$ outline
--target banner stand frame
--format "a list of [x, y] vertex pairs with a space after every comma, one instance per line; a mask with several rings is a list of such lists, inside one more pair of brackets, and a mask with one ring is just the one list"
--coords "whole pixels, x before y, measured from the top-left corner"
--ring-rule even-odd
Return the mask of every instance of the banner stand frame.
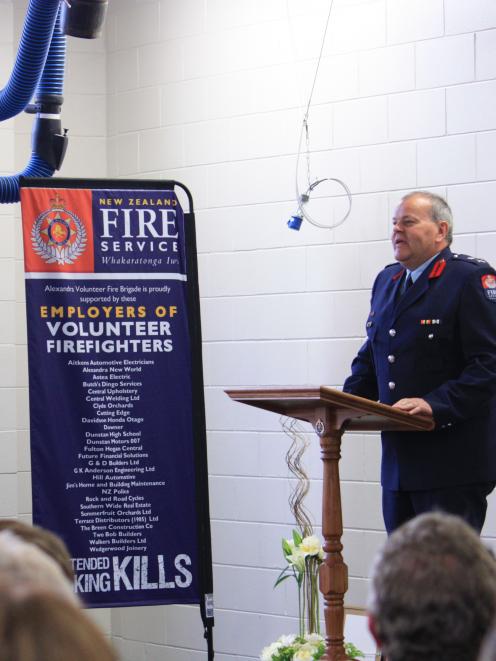
[[202, 346], [200, 304], [196, 236], [196, 225], [192, 195], [188, 188], [180, 182], [172, 181], [173, 186], [182, 189], [188, 198], [189, 210], [184, 212], [187, 259], [189, 264], [188, 286], [189, 308], [194, 318], [190, 320], [190, 336], [192, 360], [193, 405], [194, 417], [193, 424], [194, 428], [195, 448], [197, 460], [195, 465], [197, 478], [197, 507], [199, 528], [198, 533], [199, 540], [208, 540], [204, 547], [199, 566], [201, 571], [200, 580], [204, 599], [200, 604], [200, 609], [208, 651], [208, 661], [214, 661], [213, 639], [214, 611], [210, 520], [208, 490], [208, 470], [206, 446], [206, 429], [204, 395], [204, 387], [201, 350]]

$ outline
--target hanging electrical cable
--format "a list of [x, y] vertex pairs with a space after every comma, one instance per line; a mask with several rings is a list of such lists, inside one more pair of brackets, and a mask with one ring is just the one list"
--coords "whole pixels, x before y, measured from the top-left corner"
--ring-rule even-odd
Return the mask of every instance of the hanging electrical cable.
[[[334, 0], [331, 0], [313, 81], [301, 127], [296, 162], [295, 182], [296, 200], [298, 205], [296, 214], [291, 217], [287, 224], [290, 229], [299, 230], [304, 218], [313, 225], [319, 228], [328, 229], [333, 229], [345, 222], [351, 212], [352, 202], [352, 197], [351, 192], [345, 182], [338, 178], [334, 177], [330, 177], [316, 178], [313, 182], [311, 178], [310, 157], [311, 157], [310, 144], [309, 117], [311, 104], [317, 80], [333, 6]], [[315, 188], [325, 182], [335, 182], [343, 188], [348, 200], [348, 208], [346, 212], [338, 221], [331, 224], [325, 224], [317, 222], [310, 214], [305, 206], [309, 201], [312, 193]], [[304, 193], [301, 193], [299, 183], [299, 167], [302, 151], [303, 136], [305, 136], [306, 152], [307, 180], [307, 187]]]

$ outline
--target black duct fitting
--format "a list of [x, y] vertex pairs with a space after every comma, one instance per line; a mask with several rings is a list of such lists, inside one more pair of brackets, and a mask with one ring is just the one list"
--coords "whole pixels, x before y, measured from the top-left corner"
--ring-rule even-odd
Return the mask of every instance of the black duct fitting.
[[23, 111], [29, 114], [36, 114], [40, 113], [47, 114], [59, 114], [64, 100], [63, 95], [47, 94], [43, 94], [43, 96], [35, 99], [33, 103], [28, 104]]
[[108, 5], [108, 0], [69, 0], [62, 3], [62, 29], [64, 34], [70, 36], [87, 39], [100, 38]]
[[68, 142], [67, 129], [62, 130], [61, 120], [43, 117], [38, 115], [35, 120], [32, 135], [32, 151], [35, 153], [55, 170], [60, 170], [67, 148]]

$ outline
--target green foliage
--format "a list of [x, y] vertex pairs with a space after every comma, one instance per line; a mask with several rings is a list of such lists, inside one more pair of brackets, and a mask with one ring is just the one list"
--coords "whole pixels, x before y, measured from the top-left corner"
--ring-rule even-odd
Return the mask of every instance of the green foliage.
[[282, 570], [279, 575], [274, 585], [274, 589], [276, 587], [285, 580], [293, 575], [292, 573], [289, 573], [290, 569], [290, 567], [288, 566]]
[[294, 648], [295, 647], [291, 646], [290, 647], [282, 648], [279, 652], [278, 654], [272, 656], [273, 661], [292, 661], [293, 659], [294, 652]]
[[299, 546], [301, 543], [303, 539], [302, 535], [295, 529], [293, 529], [292, 533], [293, 541], [295, 545], [295, 546]]
[[345, 643], [345, 646], [344, 644], [346, 654], [349, 659], [355, 659], [359, 657], [365, 658], [365, 654], [354, 646], [353, 643]]
[[286, 539], [283, 538], [282, 541], [282, 547], [284, 556], [286, 557], [291, 555], [292, 551], [291, 547]]

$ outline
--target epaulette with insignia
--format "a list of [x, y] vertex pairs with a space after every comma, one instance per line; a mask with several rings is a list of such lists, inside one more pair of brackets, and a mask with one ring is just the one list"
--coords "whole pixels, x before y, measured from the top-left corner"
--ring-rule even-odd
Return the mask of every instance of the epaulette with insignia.
[[452, 255], [452, 259], [465, 262], [471, 263], [477, 266], [484, 265], [490, 266], [486, 260], [464, 254], [454, 253]]

